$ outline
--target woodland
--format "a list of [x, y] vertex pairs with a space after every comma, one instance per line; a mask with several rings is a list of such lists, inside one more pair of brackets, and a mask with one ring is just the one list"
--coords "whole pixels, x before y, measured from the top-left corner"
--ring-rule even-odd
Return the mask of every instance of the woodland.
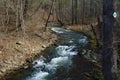
[[[120, 0], [0, 0], [0, 80], [120, 80], [120, 33], [119, 35], [120, 29]], [[57, 79], [59, 78], [43, 79], [39, 78], [33, 79], [26, 79], [18, 78], [20, 79], [11, 78], [11, 76], [13, 76], [17, 73], [19, 74], [22, 70], [21, 71], [21, 66], [31, 66], [33, 61], [41, 55], [40, 53], [44, 53], [49, 47], [61, 45], [62, 44], [58, 44], [59, 42], [59, 37], [61, 37], [50, 29], [54, 27], [56, 27], [59, 29], [58, 32], [62, 29], [64, 29], [69, 32], [69, 30], [77, 33], [81, 33], [88, 37], [90, 46], [83, 49], [84, 48], [78, 47], [77, 49], [78, 53], [85, 50], [90, 50], [94, 52], [95, 54], [86, 55], [85, 56], [86, 59], [84, 61], [81, 57], [77, 60], [81, 60], [80, 65], [76, 61], [75, 63], [79, 66], [75, 68], [76, 73], [74, 72], [77, 75], [69, 75], [77, 78], [68, 78], [62, 79], [64, 78]], [[100, 56], [95, 59], [96, 61], [99, 57], [99, 59], [96, 63], [92, 62], [91, 56], [94, 57], [94, 55]], [[91, 69], [91, 73], [84, 72], [86, 70]], [[68, 45], [66, 46], [72, 45], [67, 43], [63, 45]], [[79, 72], [79, 70], [83, 70], [84, 67], [84, 71]], [[81, 65], [85, 65], [83, 66], [81, 68]], [[41, 74], [38, 75], [42, 75], [42, 72]], [[78, 35], [73, 35], [76, 36]], [[86, 65], [89, 64], [91, 65]]]

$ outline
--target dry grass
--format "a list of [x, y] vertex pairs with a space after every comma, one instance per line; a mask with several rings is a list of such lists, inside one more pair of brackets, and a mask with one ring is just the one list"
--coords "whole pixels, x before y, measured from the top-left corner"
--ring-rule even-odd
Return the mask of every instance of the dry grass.
[[33, 26], [27, 27], [25, 29], [25, 34], [22, 33], [24, 32], [16, 32], [14, 31], [6, 33], [6, 34], [2, 32], [0, 32], [0, 75], [1, 75], [7, 71], [8, 70], [20, 67], [21, 65], [25, 64], [27, 59], [31, 59], [32, 58], [39, 53], [45, 49], [45, 48], [54, 43], [57, 38], [56, 35], [52, 34], [50, 30], [46, 29], [48, 30], [45, 32], [43, 32], [43, 27], [45, 27], [39, 24], [36, 25], [38, 26], [31, 27]]
[[73, 26], [68, 26], [67, 29], [79, 32], [81, 32], [91, 37], [92, 39], [93, 37], [94, 36], [92, 31], [90, 30], [92, 30], [90, 26], [91, 25], [75, 25]]

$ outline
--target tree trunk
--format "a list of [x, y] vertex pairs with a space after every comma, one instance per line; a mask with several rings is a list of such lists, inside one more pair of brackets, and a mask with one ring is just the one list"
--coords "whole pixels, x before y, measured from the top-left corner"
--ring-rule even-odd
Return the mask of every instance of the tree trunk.
[[104, 80], [114, 80], [112, 69], [113, 67], [113, 31], [114, 23], [114, 19], [112, 15], [114, 12], [113, 0], [103, 0], [103, 50], [102, 54], [103, 62], [103, 70]]
[[74, 1], [75, 13], [74, 17], [75, 21], [75, 24], [78, 24], [77, 15], [77, 4], [78, 0], [74, 0], [75, 2]]
[[16, 25], [17, 31], [23, 31], [24, 30], [24, 26], [23, 28], [24, 24], [24, 8], [23, 1], [21, 0], [17, 0], [16, 9]]
[[71, 9], [72, 13], [72, 26], [74, 23], [74, 0], [72, 0], [72, 11]]
[[[118, 73], [117, 75], [118, 71], [117, 67], [118, 53], [118, 44], [120, 44], [115, 42], [118, 40], [119, 40], [116, 34], [118, 32], [117, 29], [119, 30], [120, 29], [116, 27], [118, 27], [117, 20], [118, 16], [115, 21], [114, 26], [116, 28], [112, 29], [114, 30], [114, 37], [113, 38], [114, 46], [113, 50], [114, 50], [113, 58], [114, 62], [113, 73], [114, 71], [114, 75], [117, 79], [118, 75]], [[114, 9], [116, 12], [117, 6], [117, 0], [114, 0]]]
[[90, 8], [88, 9], [90, 9], [89, 13], [90, 11], [89, 16], [90, 17], [94, 16], [93, 15], [93, 2], [95, 1], [91, 0], [90, 1]]
[[49, 18], [50, 18], [53, 7], [54, 3], [55, 0], [52, 0], [52, 4], [51, 5], [49, 14], [46, 22], [45, 25], [44, 31], [46, 31], [47, 26], [48, 24]]
[[72, 0], [72, 25], [75, 24], [79, 23], [78, 22], [77, 17], [77, 4], [78, 0]]
[[82, 0], [82, 10], [81, 12], [82, 16], [81, 14], [82, 18], [82, 24], [84, 24], [85, 12], [85, 0]]
[[21, 28], [21, 24], [20, 17], [20, 0], [17, 0], [16, 5], [16, 26], [18, 32]]
[[28, 0], [24, 0], [24, 10], [23, 13], [25, 19], [26, 17], [26, 16], [28, 8]]

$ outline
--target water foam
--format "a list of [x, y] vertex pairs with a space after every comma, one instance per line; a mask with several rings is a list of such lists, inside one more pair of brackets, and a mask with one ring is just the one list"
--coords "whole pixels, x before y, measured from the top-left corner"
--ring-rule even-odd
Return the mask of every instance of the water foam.
[[25, 80], [48, 80], [46, 79], [49, 75], [49, 73], [47, 72], [46, 72], [41, 71], [37, 72], [30, 77]]
[[72, 50], [76, 47], [74, 46], [59, 46], [54, 49], [56, 49], [56, 53], [54, 53], [58, 55], [58, 56], [53, 58], [48, 62], [45, 63], [45, 62], [44, 58], [40, 58], [34, 61], [33, 62], [33, 68], [35, 68], [37, 70], [36, 73], [32, 74], [32, 78], [28, 78], [27, 80], [48, 80], [46, 78], [51, 75], [56, 73], [57, 69], [60, 69], [58, 68], [62, 67], [66, 69], [69, 69], [72, 64], [72, 56], [77, 55], [77, 52]]
[[58, 46], [56, 49], [58, 55], [63, 56], [72, 56], [77, 55], [78, 52], [76, 51], [71, 51], [76, 47], [74, 46]]
[[53, 58], [50, 62], [46, 67], [52, 74], [54, 74], [58, 68], [63, 67], [67, 69], [69, 68], [72, 63], [71, 59], [70, 58], [66, 56], [67, 57], [59, 57]]
[[70, 32], [70, 30], [66, 30], [61, 28], [56, 27], [52, 27], [51, 30], [55, 32], [60, 34]]

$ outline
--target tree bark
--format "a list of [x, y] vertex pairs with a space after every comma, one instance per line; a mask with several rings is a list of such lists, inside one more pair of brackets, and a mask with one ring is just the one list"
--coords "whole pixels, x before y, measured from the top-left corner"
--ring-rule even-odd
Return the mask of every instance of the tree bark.
[[24, 29], [24, 8], [23, 1], [21, 0], [17, 0], [16, 9], [16, 25], [17, 31], [23, 31]]
[[114, 80], [112, 69], [113, 67], [113, 31], [114, 23], [114, 19], [112, 15], [114, 12], [113, 0], [103, 0], [103, 50], [102, 54], [103, 62], [103, 70], [104, 80]]
[[28, 8], [28, 0], [24, 0], [24, 10], [23, 13], [25, 19], [26, 17], [26, 16]]
[[74, 16], [75, 20], [75, 24], [78, 24], [77, 15], [77, 4], [78, 0], [73, 0], [75, 1], [74, 5], [75, 9], [75, 15]]
[[46, 31], [47, 26], [48, 24], [49, 18], [50, 18], [53, 7], [54, 3], [55, 0], [52, 0], [52, 4], [51, 5], [49, 14], [46, 22], [45, 25], [44, 31]]
[[72, 26], [74, 23], [74, 0], [72, 0], [72, 11], [71, 9], [72, 13]]
[[78, 24], [77, 15], [77, 4], [78, 0], [72, 0], [72, 26], [74, 24]]
[[81, 14], [82, 18], [82, 24], [84, 24], [85, 12], [85, 0], [82, 0], [82, 10]]

